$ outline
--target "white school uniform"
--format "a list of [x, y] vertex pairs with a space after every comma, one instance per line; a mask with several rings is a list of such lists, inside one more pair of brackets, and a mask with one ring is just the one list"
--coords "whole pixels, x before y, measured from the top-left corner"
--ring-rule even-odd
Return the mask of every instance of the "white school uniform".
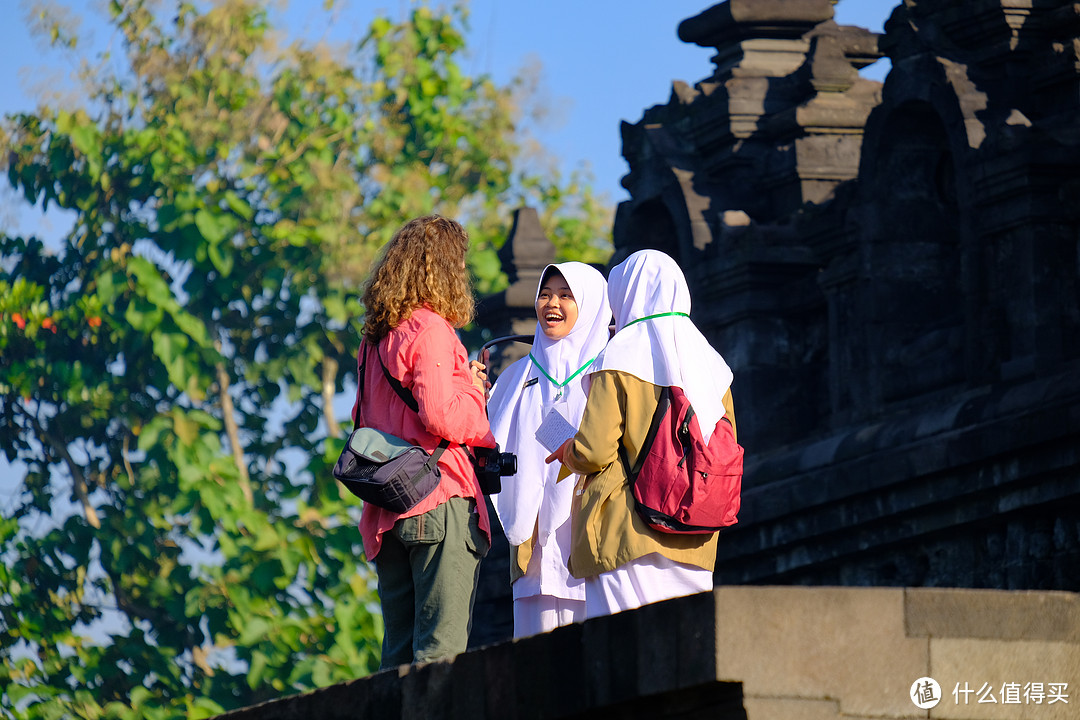
[[600, 272], [585, 263], [569, 262], [548, 266], [561, 272], [574, 296], [579, 315], [570, 333], [560, 340], [551, 340], [544, 334], [538, 322], [530, 355], [510, 365], [496, 380], [487, 406], [493, 434], [505, 451], [517, 454], [518, 471], [515, 476], [504, 478], [501, 492], [491, 497], [509, 543], [514, 547], [531, 541], [535, 530], [537, 541], [524, 576], [513, 583], [515, 636], [522, 637], [585, 618], [585, 582], [569, 575], [570, 517], [575, 479], [556, 482], [560, 464], [543, 462], [549, 453], [534, 436], [546, 412], [559, 411], [575, 428], [579, 425], [585, 404], [587, 372], [607, 342], [611, 317], [607, 299], [607, 284]]

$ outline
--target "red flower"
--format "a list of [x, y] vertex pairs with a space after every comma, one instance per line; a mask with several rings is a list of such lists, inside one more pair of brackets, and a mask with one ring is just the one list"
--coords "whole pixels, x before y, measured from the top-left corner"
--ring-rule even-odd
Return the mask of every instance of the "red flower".
[[15, 323], [19, 328], [20, 330], [25, 328], [26, 323], [23, 317], [18, 313], [13, 313], [12, 318]]
[[43, 329], [49, 329], [55, 334], [57, 330], [55, 323], [51, 318], [46, 318], [42, 321], [41, 325]]
[[95, 328], [100, 327], [102, 322], [100, 317], [95, 316], [88, 318], [88, 323], [90, 327]]

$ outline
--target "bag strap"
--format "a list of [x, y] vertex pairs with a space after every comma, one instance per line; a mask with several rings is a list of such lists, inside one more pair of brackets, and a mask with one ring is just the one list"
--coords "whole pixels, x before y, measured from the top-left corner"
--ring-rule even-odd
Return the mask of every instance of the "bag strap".
[[621, 458], [628, 471], [628, 479], [631, 483], [635, 481], [654, 442], [657, 435], [661, 421], [671, 404], [671, 391], [669, 386], [662, 386], [660, 397], [647, 434], [635, 463], [631, 466], [625, 449], [620, 441], [618, 451]]
[[[384, 375], [392, 388], [402, 401], [414, 412], [419, 414], [419, 405], [411, 391], [403, 386], [401, 382], [389, 373], [381, 356], [381, 349], [376, 345], [376, 352]], [[443, 438], [432, 455], [432, 460], [428, 464], [433, 467], [435, 462], [449, 445], [449, 441]]]
[[359, 429], [359, 412], [363, 399], [363, 390], [366, 377], [367, 355], [368, 345], [366, 339], [362, 341], [363, 354], [358, 374], [357, 403], [357, 411], [354, 417], [353, 431]]
[[418, 414], [419, 410], [418, 403], [411, 391], [403, 386], [402, 383], [390, 374], [381, 356], [381, 349], [376, 347], [377, 355], [384, 375], [394, 391], [405, 404], [411, 409]]

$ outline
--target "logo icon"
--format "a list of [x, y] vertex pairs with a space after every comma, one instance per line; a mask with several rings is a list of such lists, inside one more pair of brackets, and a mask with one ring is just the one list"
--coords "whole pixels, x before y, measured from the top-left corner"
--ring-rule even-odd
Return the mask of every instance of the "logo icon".
[[938, 705], [942, 697], [940, 684], [931, 677], [923, 677], [918, 679], [911, 685], [910, 696], [915, 706], [921, 709], [930, 709]]

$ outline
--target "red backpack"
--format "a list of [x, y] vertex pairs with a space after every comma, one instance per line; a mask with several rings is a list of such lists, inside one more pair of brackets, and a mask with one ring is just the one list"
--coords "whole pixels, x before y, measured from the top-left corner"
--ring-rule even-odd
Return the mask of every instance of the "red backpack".
[[[736, 442], [732, 426], [726, 418], [719, 419], [707, 445], [703, 439], [695, 412], [681, 388], [664, 386], [641, 452], [629, 475], [638, 513], [652, 529], [662, 532], [677, 534], [701, 534], [713, 532], [736, 523], [739, 512], [744, 449]], [[620, 443], [619, 451], [626, 465], [631, 467]]]

